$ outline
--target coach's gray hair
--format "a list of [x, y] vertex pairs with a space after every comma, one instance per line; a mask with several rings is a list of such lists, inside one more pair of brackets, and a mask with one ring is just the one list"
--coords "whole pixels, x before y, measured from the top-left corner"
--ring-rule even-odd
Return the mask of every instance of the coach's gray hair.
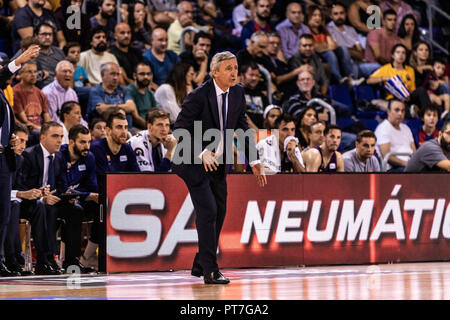
[[215, 54], [213, 57], [210, 64], [210, 69], [211, 71], [220, 69], [219, 68], [220, 62], [227, 60], [237, 59], [236, 58], [236, 56], [232, 53], [228, 51], [225, 51]]
[[100, 70], [101, 76], [102, 76], [108, 71], [109, 71], [111, 65], [114, 65], [118, 67], [120, 66], [116, 63], [114, 62], [107, 62], [102, 64], [101, 63]]

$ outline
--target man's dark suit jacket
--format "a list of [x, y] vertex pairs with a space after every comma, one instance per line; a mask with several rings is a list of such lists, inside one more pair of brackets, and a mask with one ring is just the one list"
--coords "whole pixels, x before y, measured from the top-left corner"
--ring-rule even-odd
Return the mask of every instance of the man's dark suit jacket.
[[[184, 101], [180, 112], [174, 125], [174, 130], [179, 129], [185, 129], [189, 131], [191, 135], [191, 147], [190, 164], [196, 163], [202, 167], [202, 163], [198, 156], [212, 141], [200, 141], [201, 137], [194, 137], [194, 121], [202, 121], [202, 135], [209, 129], [220, 129], [219, 111], [217, 103], [217, 97], [213, 79], [209, 79], [203, 84], [188, 95]], [[246, 108], [243, 86], [237, 85], [229, 88], [226, 129], [238, 129], [247, 130], [248, 126], [245, 114]], [[255, 144], [253, 139], [246, 138], [245, 149], [248, 160], [251, 153], [257, 157]]]
[[[41, 188], [43, 179], [44, 167], [43, 151], [41, 145], [38, 144], [26, 149], [23, 154], [23, 162], [20, 169], [19, 180], [17, 183], [18, 190], [23, 191], [29, 190], [33, 188]], [[59, 153], [56, 153], [54, 161], [55, 177], [56, 194], [64, 193], [67, 189], [67, 184], [65, 172], [65, 166]]]
[[[13, 111], [6, 98], [4, 95], [3, 90], [6, 86], [6, 81], [10, 78], [12, 74], [6, 64], [0, 71], [0, 90], [3, 92], [0, 92], [0, 124], [3, 123], [4, 119], [6, 115], [6, 109], [4, 106], [6, 105], [7, 108], [9, 108], [10, 120], [10, 126], [9, 124], [10, 132], [10, 139], [15, 130], [15, 119]], [[11, 171], [15, 171], [16, 167], [14, 152], [8, 145], [5, 151], [5, 154], [8, 166]]]

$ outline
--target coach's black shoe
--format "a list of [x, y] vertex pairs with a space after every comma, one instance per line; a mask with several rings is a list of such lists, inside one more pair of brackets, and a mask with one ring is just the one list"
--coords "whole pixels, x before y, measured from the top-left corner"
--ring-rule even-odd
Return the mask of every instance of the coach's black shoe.
[[9, 270], [3, 262], [0, 262], [0, 276], [3, 277], [11, 277], [20, 276], [20, 273], [19, 273], [15, 271]]
[[191, 275], [197, 277], [201, 277], [203, 274], [203, 270], [201, 266], [199, 265], [194, 264], [191, 270]]
[[220, 271], [215, 271], [217, 272], [212, 272], [209, 274], [204, 276], [204, 283], [207, 284], [227, 284], [231, 281], [230, 280], [222, 275]]

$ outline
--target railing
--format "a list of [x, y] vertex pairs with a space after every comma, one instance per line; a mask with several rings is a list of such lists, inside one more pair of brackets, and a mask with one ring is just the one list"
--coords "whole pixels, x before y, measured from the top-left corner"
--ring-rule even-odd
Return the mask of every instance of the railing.
[[391, 155], [396, 156], [407, 156], [411, 157], [412, 153], [396, 152], [389, 152], [384, 158], [382, 162], [382, 172], [386, 172], [387, 171], [387, 167], [388, 161]]
[[330, 124], [336, 124], [336, 112], [333, 106], [318, 98], [314, 98], [310, 100], [309, 100], [307, 104], [308, 107], [315, 103], [320, 105], [324, 107], [329, 110], [330, 114]]
[[423, 1], [427, 4], [427, 14], [429, 29], [429, 40], [431, 44], [447, 55], [449, 55], [449, 51], [441, 46], [440, 44], [433, 40], [433, 18], [432, 20], [433, 14], [433, 10], [438, 13], [442, 15], [444, 17], [450, 22], [450, 16], [444, 11], [442, 9], [427, 1]]

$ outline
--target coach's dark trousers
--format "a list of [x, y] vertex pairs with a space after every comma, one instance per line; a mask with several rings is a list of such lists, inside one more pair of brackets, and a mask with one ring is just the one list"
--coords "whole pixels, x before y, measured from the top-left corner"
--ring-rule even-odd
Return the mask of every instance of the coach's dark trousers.
[[200, 265], [203, 269], [204, 275], [212, 272], [219, 271], [216, 255], [219, 236], [224, 222], [226, 211], [227, 189], [226, 176], [224, 166], [220, 165], [217, 171], [206, 173], [202, 165], [173, 165], [173, 171], [185, 181], [191, 197], [196, 215], [196, 225], [198, 236], [198, 244], [199, 250], [194, 259], [194, 265]]

